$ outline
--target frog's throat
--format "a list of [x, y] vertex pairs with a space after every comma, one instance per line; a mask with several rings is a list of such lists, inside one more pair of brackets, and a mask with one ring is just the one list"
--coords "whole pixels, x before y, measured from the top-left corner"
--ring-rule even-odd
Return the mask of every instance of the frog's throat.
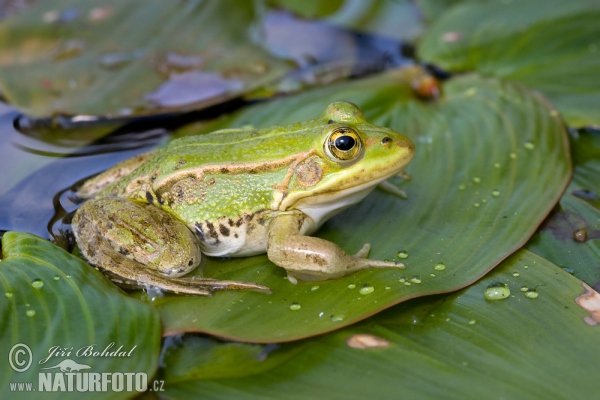
[[332, 191], [304, 198], [298, 201], [293, 208], [299, 210], [308, 216], [314, 221], [314, 225], [309, 228], [310, 231], [314, 231], [330, 218], [347, 208], [361, 201], [381, 182], [393, 175], [391, 174], [381, 178], [350, 188], [338, 191]]

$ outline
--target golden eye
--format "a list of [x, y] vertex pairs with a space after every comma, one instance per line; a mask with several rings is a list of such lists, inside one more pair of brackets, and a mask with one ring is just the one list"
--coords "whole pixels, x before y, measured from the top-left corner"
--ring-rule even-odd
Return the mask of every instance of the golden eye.
[[326, 151], [330, 157], [334, 159], [334, 161], [348, 161], [354, 159], [361, 153], [362, 143], [360, 138], [356, 131], [348, 127], [339, 127], [332, 131], [328, 137], [325, 144]]

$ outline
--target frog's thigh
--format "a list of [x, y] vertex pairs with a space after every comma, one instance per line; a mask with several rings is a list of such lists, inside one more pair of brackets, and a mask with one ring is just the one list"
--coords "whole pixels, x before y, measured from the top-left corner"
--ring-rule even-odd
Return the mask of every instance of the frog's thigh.
[[[271, 261], [287, 270], [290, 281], [295, 283], [296, 279], [309, 280], [335, 279], [350, 274], [354, 272], [372, 267], [403, 267], [402, 265], [391, 262], [365, 259], [365, 251], [361, 250], [356, 256], [347, 255], [340, 247], [333, 243], [319, 238], [301, 235], [300, 231], [303, 222], [306, 217], [301, 215], [286, 215], [278, 215], [270, 222], [267, 247], [268, 256]], [[367, 244], [363, 249], [368, 250]]]
[[146, 269], [166, 277], [178, 277], [186, 274], [198, 266], [202, 260], [199, 244], [192, 232], [180, 221], [168, 213], [148, 204], [138, 203], [122, 198], [102, 198], [84, 203], [74, 216], [72, 227], [81, 251], [90, 263], [103, 268], [117, 275], [137, 278], [135, 270]]

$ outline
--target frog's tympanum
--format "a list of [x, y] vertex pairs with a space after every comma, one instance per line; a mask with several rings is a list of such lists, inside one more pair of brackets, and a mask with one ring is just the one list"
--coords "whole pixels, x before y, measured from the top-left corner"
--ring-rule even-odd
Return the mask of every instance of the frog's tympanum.
[[360, 201], [382, 181], [399, 172], [412, 158], [416, 149], [409, 139], [389, 129], [368, 123], [354, 104], [336, 101], [328, 106], [322, 115], [313, 120], [285, 126], [275, 126], [259, 130], [250, 128], [221, 130], [208, 134], [176, 139], [163, 149], [143, 154], [119, 164], [85, 183], [78, 193], [81, 198], [93, 198], [83, 204], [75, 214], [72, 227], [78, 244], [85, 258], [121, 286], [130, 287], [149, 285], [171, 292], [209, 295], [213, 290], [236, 289], [269, 290], [263, 286], [252, 283], [181, 277], [200, 265], [202, 252], [208, 256], [241, 257], [265, 253], [273, 263], [286, 269], [290, 281], [334, 279], [371, 267], [403, 267], [397, 263], [366, 259], [370, 248], [367, 243], [356, 255], [347, 255], [337, 244], [310, 236], [328, 219], [345, 208]]

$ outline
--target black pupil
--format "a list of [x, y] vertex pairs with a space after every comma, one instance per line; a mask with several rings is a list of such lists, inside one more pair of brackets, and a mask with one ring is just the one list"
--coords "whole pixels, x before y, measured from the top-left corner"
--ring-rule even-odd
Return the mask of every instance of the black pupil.
[[346, 135], [344, 135], [335, 139], [335, 147], [339, 149], [339, 150], [346, 151], [350, 150], [354, 147], [356, 143], [354, 138], [350, 136]]

